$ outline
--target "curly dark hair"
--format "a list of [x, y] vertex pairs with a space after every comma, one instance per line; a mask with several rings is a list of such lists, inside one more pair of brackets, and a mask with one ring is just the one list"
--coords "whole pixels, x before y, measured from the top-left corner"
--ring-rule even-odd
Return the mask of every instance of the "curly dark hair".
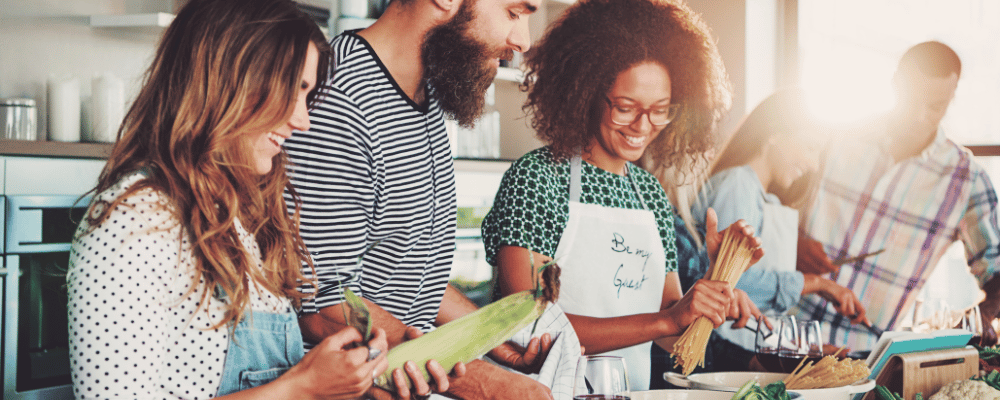
[[520, 88], [529, 93], [524, 109], [540, 139], [549, 144], [554, 155], [559, 158], [570, 157], [576, 149], [586, 147], [599, 133], [599, 126], [605, 105], [603, 98], [621, 72], [646, 61], [657, 62], [667, 69], [671, 80], [671, 102], [682, 105], [679, 114], [647, 148], [646, 154], [659, 168], [684, 167], [698, 156], [703, 156], [714, 144], [714, 130], [731, 103], [731, 89], [716, 46], [705, 22], [683, 3], [664, 0], [580, 0], [552, 25], [541, 40], [526, 56], [527, 74]]

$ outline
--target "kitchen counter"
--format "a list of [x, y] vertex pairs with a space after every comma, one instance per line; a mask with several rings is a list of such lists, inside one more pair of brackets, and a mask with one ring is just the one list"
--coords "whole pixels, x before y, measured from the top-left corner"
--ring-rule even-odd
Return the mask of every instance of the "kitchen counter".
[[46, 141], [36, 141], [10, 140], [0, 139], [0, 155], [31, 156], [54, 157], [81, 158], [106, 159], [110, 156], [113, 144], [107, 143], [70, 143]]

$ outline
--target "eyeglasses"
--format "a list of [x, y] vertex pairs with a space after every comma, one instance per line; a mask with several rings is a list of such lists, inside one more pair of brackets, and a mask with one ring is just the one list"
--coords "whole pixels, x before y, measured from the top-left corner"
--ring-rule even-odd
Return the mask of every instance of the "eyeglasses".
[[675, 119], [678, 113], [680, 106], [679, 104], [671, 104], [663, 106], [655, 106], [648, 108], [643, 108], [633, 105], [616, 104], [609, 98], [605, 96], [605, 101], [608, 103], [611, 114], [611, 119], [614, 124], [623, 126], [627, 126], [632, 124], [644, 115], [648, 115], [651, 124], [655, 126], [665, 126]]

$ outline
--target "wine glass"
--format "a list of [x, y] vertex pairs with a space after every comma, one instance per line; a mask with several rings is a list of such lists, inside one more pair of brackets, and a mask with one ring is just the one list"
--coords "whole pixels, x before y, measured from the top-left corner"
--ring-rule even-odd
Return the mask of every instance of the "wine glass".
[[[808, 321], [799, 321], [798, 327], [799, 335], [799, 354], [804, 355], [807, 361], [818, 362], [823, 356], [823, 343], [821, 326], [819, 321], [812, 320]], [[793, 369], [797, 366], [797, 364], [791, 368]]]
[[952, 328], [959, 324], [957, 320], [953, 322], [951, 306], [943, 299], [930, 299], [932, 300], [923, 301], [916, 303], [915, 307], [913, 331], [924, 333], [936, 331], [942, 329]]
[[783, 366], [796, 361], [782, 359], [787, 358], [802, 359], [798, 356], [799, 336], [795, 317], [791, 315], [782, 315], [774, 325], [774, 330], [769, 329], [763, 321], [759, 319], [755, 341], [755, 348], [758, 361], [764, 369], [770, 372], [787, 372]]
[[970, 340], [969, 344], [982, 345], [983, 325], [981, 317], [981, 312], [978, 305], [976, 305], [964, 311], [962, 318], [962, 329], [972, 332], [973, 336]]
[[[777, 354], [777, 336], [772, 328], [768, 327], [765, 321], [765, 317], [761, 317], [757, 319], [757, 324], [755, 336], [755, 354], [758, 362], [766, 371], [773, 372], [780, 371], [780, 366]], [[774, 326], [778, 326], [776, 323]]]
[[630, 396], [627, 371], [623, 357], [593, 355], [595, 356], [581, 356], [578, 362], [575, 378], [574, 393], [574, 400], [628, 400]]

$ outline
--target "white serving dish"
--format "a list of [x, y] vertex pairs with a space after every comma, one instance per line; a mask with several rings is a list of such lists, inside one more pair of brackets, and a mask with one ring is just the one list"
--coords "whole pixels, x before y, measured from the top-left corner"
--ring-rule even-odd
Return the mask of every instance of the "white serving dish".
[[[784, 379], [789, 374], [781, 373], [749, 372], [724, 372], [693, 374], [686, 377], [681, 374], [666, 371], [663, 378], [668, 382], [676, 386], [693, 389], [721, 391], [726, 392], [735, 392], [745, 383], [752, 380], [756, 381], [762, 386]], [[864, 379], [851, 385], [833, 388], [817, 389], [791, 390], [788, 392], [801, 394], [803, 400], [851, 399], [854, 394], [865, 393], [875, 388], [875, 382], [870, 379]]]
[[[634, 391], [630, 391], [630, 400], [731, 400], [734, 393], [730, 392], [703, 390], [690, 390], [686, 389], [680, 390], [668, 390]], [[791, 399], [801, 399], [799, 395], [790, 393]]]

